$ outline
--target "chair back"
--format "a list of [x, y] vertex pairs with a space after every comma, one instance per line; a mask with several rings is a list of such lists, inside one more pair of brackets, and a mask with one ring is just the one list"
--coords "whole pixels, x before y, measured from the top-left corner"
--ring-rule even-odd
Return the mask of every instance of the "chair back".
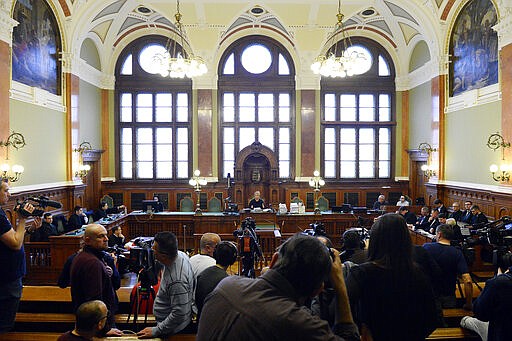
[[323, 196], [321, 196], [317, 199], [318, 203], [318, 207], [322, 212], [325, 211], [329, 210], [329, 200]]
[[216, 197], [212, 197], [208, 202], [207, 207], [208, 212], [221, 212], [222, 210], [222, 204], [220, 200]]
[[112, 197], [108, 195], [104, 195], [101, 199], [100, 202], [106, 202], [108, 206], [108, 208], [113, 208], [114, 206], [113, 198]]
[[189, 197], [185, 197], [180, 200], [180, 211], [183, 212], [193, 212], [194, 210], [194, 201]]

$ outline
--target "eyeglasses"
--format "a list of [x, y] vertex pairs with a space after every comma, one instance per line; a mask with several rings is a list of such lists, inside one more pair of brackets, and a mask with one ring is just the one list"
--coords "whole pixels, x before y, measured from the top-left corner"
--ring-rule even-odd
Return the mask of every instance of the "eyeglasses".
[[108, 313], [106, 314], [100, 318], [98, 319], [96, 323], [98, 323], [102, 321], [103, 320], [108, 318], [109, 314]]

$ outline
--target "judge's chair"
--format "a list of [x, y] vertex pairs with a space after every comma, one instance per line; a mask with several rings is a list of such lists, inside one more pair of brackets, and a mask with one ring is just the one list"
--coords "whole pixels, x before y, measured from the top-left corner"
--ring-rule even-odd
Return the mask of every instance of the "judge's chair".
[[321, 212], [328, 211], [329, 207], [329, 200], [323, 196], [320, 196], [317, 200], [318, 204], [318, 208], [319, 208]]
[[195, 205], [193, 200], [189, 197], [185, 197], [180, 200], [180, 211], [183, 212], [193, 212], [194, 210]]
[[216, 197], [212, 197], [208, 202], [207, 207], [208, 212], [221, 212], [222, 210], [222, 204], [220, 200]]

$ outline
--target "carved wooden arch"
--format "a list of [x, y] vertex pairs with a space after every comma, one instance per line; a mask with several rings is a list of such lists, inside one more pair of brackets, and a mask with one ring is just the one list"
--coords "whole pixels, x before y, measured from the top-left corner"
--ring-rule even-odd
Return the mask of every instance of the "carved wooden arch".
[[246, 147], [239, 152], [236, 158], [235, 165], [235, 181], [242, 179], [243, 175], [242, 173], [242, 169], [247, 158], [252, 155], [256, 154], [260, 154], [264, 156], [270, 163], [270, 167], [271, 181], [277, 181], [279, 175], [278, 168], [278, 163], [274, 151], [258, 142], [253, 142], [252, 144]]

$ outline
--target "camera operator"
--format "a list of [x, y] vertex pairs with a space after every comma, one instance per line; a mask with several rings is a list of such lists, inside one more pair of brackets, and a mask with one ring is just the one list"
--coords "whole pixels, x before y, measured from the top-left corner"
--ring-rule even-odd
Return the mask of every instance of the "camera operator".
[[136, 334], [141, 338], [148, 338], [169, 336], [177, 333], [181, 331], [188, 332], [193, 332], [192, 318], [194, 307], [194, 293], [196, 282], [188, 256], [183, 252], [178, 250], [178, 244], [177, 237], [171, 232], [166, 231], [160, 232], [155, 235], [152, 247], [156, 260], [164, 266], [161, 278], [160, 286], [153, 307], [153, 312], [157, 323], [156, 327], [147, 327]]
[[475, 301], [473, 307], [474, 317], [465, 316], [461, 321], [461, 327], [475, 331], [481, 336], [482, 340], [496, 341], [509, 339], [510, 335], [509, 325], [512, 320], [512, 309], [509, 308], [512, 306], [512, 278], [511, 269], [507, 270], [505, 274], [501, 274], [501, 269], [499, 269], [499, 274], [495, 277], [486, 281], [483, 291]]
[[[22, 278], [26, 273], [25, 255], [23, 245], [25, 230], [25, 225], [26, 217], [19, 215], [16, 229], [14, 229], [2, 208], [0, 208], [0, 269], [2, 269], [2, 275], [0, 279], [0, 333], [8, 332], [13, 326], [22, 291]], [[9, 185], [6, 181], [1, 181], [0, 188], [0, 206], [7, 203], [10, 195], [9, 190]], [[33, 212], [34, 208], [31, 204], [25, 204], [24, 209], [29, 212]]]

